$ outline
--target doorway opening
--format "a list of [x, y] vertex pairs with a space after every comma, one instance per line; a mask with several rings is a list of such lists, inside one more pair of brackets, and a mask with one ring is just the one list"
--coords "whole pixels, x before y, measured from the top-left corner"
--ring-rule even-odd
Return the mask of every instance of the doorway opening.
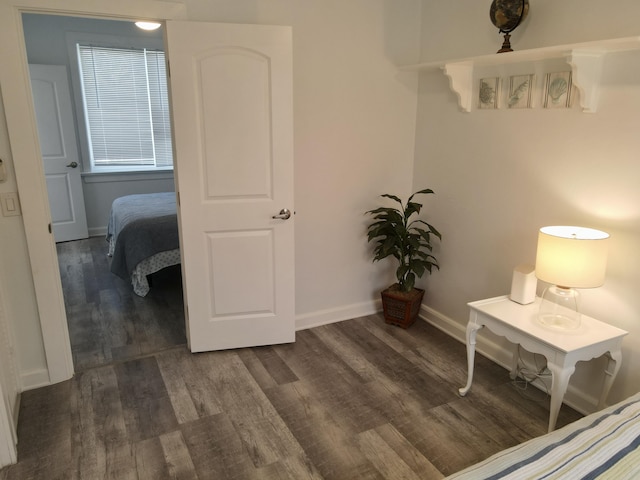
[[[104, 169], [100, 173], [89, 166], [87, 132], [84, 122], [85, 107], [79, 87], [80, 83], [74, 51], [70, 46], [73, 38], [82, 37], [88, 43], [106, 43], [112, 38], [129, 41], [132, 46], [163, 46], [162, 30], [152, 33], [139, 30], [131, 22], [78, 17], [25, 13], [22, 17], [29, 65], [57, 65], [67, 72], [71, 107], [71, 127], [65, 126], [65, 131], [72, 129], [74, 134], [71, 147], [61, 146], [60, 150], [66, 152], [75, 149], [79, 152], [78, 160], [62, 159], [61, 170], [46, 177], [56, 240], [64, 239], [56, 244], [74, 367], [78, 371], [152, 353], [186, 343], [182, 280], [179, 265], [164, 269], [151, 275], [153, 286], [145, 297], [136, 296], [129, 281], [120, 278], [110, 272], [110, 259], [107, 255], [109, 245], [105, 239], [110, 207], [114, 199], [128, 195], [175, 191], [173, 172], [165, 168], [133, 171], [131, 167]], [[61, 218], [60, 225], [69, 224], [75, 215], [86, 218], [85, 233], [59, 234], [55, 222], [56, 216]], [[74, 195], [65, 195], [66, 188], [70, 183], [68, 171], [76, 172], [79, 188]], [[43, 127], [39, 118], [38, 126], [42, 146]], [[62, 188], [52, 192], [50, 188], [58, 185]], [[75, 161], [78, 167], [68, 168]]]

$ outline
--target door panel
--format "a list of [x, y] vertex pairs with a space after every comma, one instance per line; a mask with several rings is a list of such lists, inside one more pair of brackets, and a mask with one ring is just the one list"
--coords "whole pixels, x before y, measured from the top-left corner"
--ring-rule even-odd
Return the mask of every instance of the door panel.
[[181, 248], [189, 343], [192, 352], [289, 342], [295, 339], [293, 216], [289, 220], [271, 218], [284, 208], [293, 209], [292, 89], [291, 32], [289, 27], [173, 22], [167, 22], [167, 38], [176, 158], [175, 171], [180, 202]]
[[[213, 286], [214, 295], [211, 313], [212, 318], [217, 318], [251, 314], [256, 315], [273, 315], [275, 286], [273, 281], [274, 267], [272, 255], [273, 251], [273, 233], [269, 230], [261, 231], [235, 232], [225, 232], [209, 235], [209, 247], [211, 262], [210, 275]], [[254, 271], [257, 275], [249, 277], [244, 273], [248, 271]], [[243, 295], [234, 295], [238, 291], [243, 291], [251, 294]]]
[[272, 196], [271, 176], [272, 156], [270, 141], [271, 117], [268, 58], [242, 49], [234, 49], [221, 47], [214, 50], [200, 60], [201, 78], [215, 83], [216, 88], [203, 88], [201, 103], [204, 108], [202, 112], [204, 132], [205, 150], [217, 161], [206, 170], [208, 198], [255, 196], [266, 198]]
[[53, 65], [30, 65], [31, 84], [34, 101], [41, 151], [49, 200], [54, 237], [57, 242], [88, 238], [88, 232], [81, 178], [81, 170], [77, 147], [70, 92], [69, 90], [66, 67]]
[[[72, 196], [71, 193], [70, 176], [66, 173], [61, 174], [50, 174], [46, 175], [46, 182], [49, 199], [51, 214], [54, 225], [61, 226], [61, 224], [67, 224], [74, 221], [74, 208], [71, 200]], [[58, 239], [59, 234], [56, 238], [57, 241], [63, 241]]]

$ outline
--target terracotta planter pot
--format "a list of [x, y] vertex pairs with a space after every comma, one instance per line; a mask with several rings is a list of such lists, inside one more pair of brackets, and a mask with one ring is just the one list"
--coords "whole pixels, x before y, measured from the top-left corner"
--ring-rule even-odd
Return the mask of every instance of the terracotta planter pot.
[[381, 292], [384, 316], [387, 324], [391, 324], [399, 326], [403, 328], [407, 328], [413, 324], [417, 318], [424, 294], [424, 290], [416, 288], [409, 292], [403, 292], [399, 290], [398, 284], [395, 284]]

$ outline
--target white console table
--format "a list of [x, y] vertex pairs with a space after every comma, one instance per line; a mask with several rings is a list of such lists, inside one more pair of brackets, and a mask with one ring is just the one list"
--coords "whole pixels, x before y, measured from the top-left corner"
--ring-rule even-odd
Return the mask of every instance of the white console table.
[[510, 375], [513, 379], [517, 374], [517, 345], [521, 345], [528, 351], [546, 356], [547, 366], [552, 375], [550, 410], [548, 431], [554, 430], [558, 414], [571, 376], [578, 361], [586, 361], [606, 354], [609, 360], [605, 372], [605, 379], [599, 402], [598, 408], [603, 408], [613, 382], [621, 366], [621, 347], [622, 339], [628, 332], [584, 315], [579, 329], [560, 331], [543, 326], [537, 320], [540, 298], [531, 304], [522, 305], [512, 301], [507, 296], [503, 296], [469, 303], [470, 316], [466, 331], [468, 370], [467, 385], [459, 390], [460, 396], [465, 396], [471, 388], [473, 378], [476, 337], [478, 331], [485, 326], [494, 333], [504, 337], [514, 344]]

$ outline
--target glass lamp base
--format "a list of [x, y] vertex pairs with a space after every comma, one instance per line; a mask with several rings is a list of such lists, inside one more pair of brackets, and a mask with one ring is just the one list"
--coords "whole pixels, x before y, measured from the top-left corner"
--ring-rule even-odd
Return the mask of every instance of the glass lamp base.
[[561, 330], [574, 330], [580, 328], [581, 316], [578, 309], [580, 293], [572, 288], [557, 286], [550, 286], [544, 290], [541, 301], [538, 317], [538, 321], [545, 326]]

